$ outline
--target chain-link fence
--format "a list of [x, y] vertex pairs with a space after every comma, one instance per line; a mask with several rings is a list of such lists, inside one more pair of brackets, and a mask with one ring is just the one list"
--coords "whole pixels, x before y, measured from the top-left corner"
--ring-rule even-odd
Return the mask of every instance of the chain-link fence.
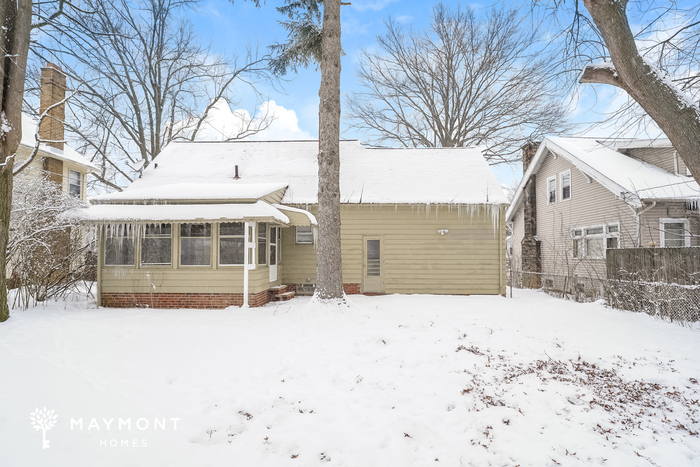
[[574, 300], [578, 302], [588, 302], [603, 299], [613, 308], [646, 313], [650, 315], [682, 323], [700, 321], [700, 285], [684, 285], [628, 280], [610, 280], [603, 278], [596, 278], [539, 273], [509, 271], [507, 277], [509, 286], [517, 288], [539, 288], [551, 295], [561, 298]]

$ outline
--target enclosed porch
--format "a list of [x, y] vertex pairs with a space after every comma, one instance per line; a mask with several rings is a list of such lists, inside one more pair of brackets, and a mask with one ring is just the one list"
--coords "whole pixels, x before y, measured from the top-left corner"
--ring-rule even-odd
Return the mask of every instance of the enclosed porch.
[[83, 215], [84, 221], [98, 231], [99, 247], [97, 280], [98, 284], [98, 305], [109, 307], [196, 308], [224, 308], [230, 306], [260, 306], [275, 298], [289, 298], [294, 292], [286, 290], [280, 279], [285, 264], [282, 245], [282, 230], [289, 230], [303, 242], [313, 245], [315, 218], [308, 211], [259, 201], [255, 203], [180, 205], [93, 205]]

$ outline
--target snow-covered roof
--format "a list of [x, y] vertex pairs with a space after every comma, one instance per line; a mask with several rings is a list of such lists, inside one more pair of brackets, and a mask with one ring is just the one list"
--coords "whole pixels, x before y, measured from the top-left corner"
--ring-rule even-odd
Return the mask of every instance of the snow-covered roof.
[[233, 183], [174, 183], [144, 188], [129, 189], [121, 192], [95, 196], [90, 199], [98, 202], [104, 200], [115, 201], [170, 200], [192, 200], [205, 198], [212, 200], [255, 200], [274, 192], [285, 188], [286, 184], [260, 183], [237, 184]]
[[[530, 165], [524, 175], [517, 189], [512, 203], [507, 212], [507, 220], [510, 221], [522, 200], [524, 186], [532, 174], [537, 172], [548, 151], [566, 159], [586, 175], [592, 178], [625, 201], [637, 207], [642, 206], [642, 200], [700, 200], [700, 188], [693, 178], [671, 173], [658, 167], [628, 156], [616, 150], [605, 141], [589, 138], [546, 137], [540, 145]], [[628, 143], [618, 148], [644, 147]]]
[[[51, 154], [51, 157], [64, 161], [73, 163], [85, 167], [90, 172], [97, 172], [98, 168], [75, 150], [67, 144], [64, 144], [64, 151], [50, 146], [44, 143], [40, 143], [39, 149], [44, 152]], [[31, 149], [35, 147], [36, 141], [37, 124], [30, 116], [22, 113], [22, 136], [20, 144]]]
[[290, 219], [278, 209], [265, 202], [260, 201], [253, 203], [221, 204], [164, 204], [130, 205], [108, 204], [92, 205], [76, 214], [86, 223], [176, 221], [208, 221], [249, 219], [266, 220], [273, 220], [285, 224], [290, 224]]
[[[172, 142], [130, 187], [122, 193], [103, 195], [96, 199], [100, 202], [139, 199], [146, 200], [167, 199], [184, 186], [196, 186], [206, 188], [201, 190], [188, 190], [187, 199], [213, 199], [228, 192], [228, 185], [237, 197], [253, 197], [260, 192], [261, 185], [287, 186], [282, 204], [313, 204], [317, 202], [318, 180], [318, 141], [292, 141], [186, 142]], [[441, 203], [468, 204], [507, 204], [508, 200], [479, 148], [388, 149], [363, 147], [358, 141], [341, 141], [340, 146], [341, 168], [341, 203], [388, 203], [392, 204]], [[240, 180], [233, 179], [236, 164], [239, 168]]]

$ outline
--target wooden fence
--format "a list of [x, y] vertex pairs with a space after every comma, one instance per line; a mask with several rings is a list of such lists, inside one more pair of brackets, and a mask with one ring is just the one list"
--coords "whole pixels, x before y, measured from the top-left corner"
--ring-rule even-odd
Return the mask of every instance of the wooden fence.
[[692, 285], [700, 285], [700, 247], [679, 247], [677, 248], [648, 248], [614, 249], [607, 250], [606, 262], [607, 278], [613, 280], [656, 282], [661, 282], [669, 284]]

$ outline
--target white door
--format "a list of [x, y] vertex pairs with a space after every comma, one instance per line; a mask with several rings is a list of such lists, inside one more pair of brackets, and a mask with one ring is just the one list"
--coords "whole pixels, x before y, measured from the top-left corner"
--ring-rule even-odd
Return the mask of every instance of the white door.
[[270, 230], [270, 240], [269, 263], [269, 279], [271, 283], [277, 281], [278, 256], [279, 242], [279, 237], [280, 227], [271, 227]]
[[364, 251], [363, 278], [362, 291], [365, 292], [384, 293], [383, 245], [382, 236], [364, 236]]

